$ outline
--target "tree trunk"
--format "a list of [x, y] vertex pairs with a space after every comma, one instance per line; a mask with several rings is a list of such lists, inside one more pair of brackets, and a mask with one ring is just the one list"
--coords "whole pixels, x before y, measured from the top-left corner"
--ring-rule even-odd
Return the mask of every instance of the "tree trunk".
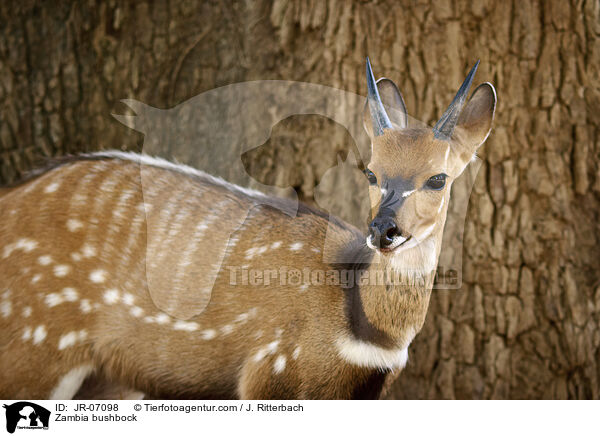
[[[144, 136], [118, 123], [110, 113], [128, 113], [119, 100], [130, 97], [155, 107], [169, 108], [202, 92], [224, 85], [248, 80], [279, 79], [318, 83], [365, 95], [364, 60], [368, 54], [378, 75], [393, 79], [403, 92], [410, 114], [432, 125], [444, 110], [473, 62], [482, 59], [475, 82], [490, 81], [497, 87], [498, 103], [494, 128], [480, 155], [483, 162], [474, 186], [465, 225], [461, 290], [434, 291], [425, 327], [412, 344], [410, 362], [392, 389], [391, 398], [599, 398], [600, 358], [600, 136], [600, 4], [599, 0], [567, 1], [381, 1], [259, 0], [227, 5], [217, 0], [196, 5], [186, 1], [33, 2], [12, 0], [0, 3], [0, 182], [13, 182], [42, 158], [98, 149], [141, 150]], [[268, 145], [244, 157], [250, 173], [264, 183], [296, 187], [300, 198], [310, 203], [325, 171], [336, 164], [336, 154], [350, 150], [352, 140], [343, 128], [321, 116], [295, 116], [278, 124]], [[356, 221], [355, 202], [340, 203], [340, 215]], [[350, 198], [355, 183], [336, 187], [341, 198]]]

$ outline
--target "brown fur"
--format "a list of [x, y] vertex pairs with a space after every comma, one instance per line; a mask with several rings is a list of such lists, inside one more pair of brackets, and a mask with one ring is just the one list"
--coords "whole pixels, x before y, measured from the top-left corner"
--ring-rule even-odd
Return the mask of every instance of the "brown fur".
[[[93, 371], [78, 396], [124, 396], [135, 390], [157, 398], [376, 398], [398, 372], [351, 363], [337, 349], [340, 337], [386, 350], [405, 349], [424, 323], [451, 187], [435, 193], [417, 191], [406, 199], [394, 215], [402, 227], [415, 236], [433, 223], [436, 227], [428, 238], [434, 261], [425, 266], [420, 245], [398, 258], [368, 249], [359, 230], [302, 206], [296, 218], [279, 211], [287, 201], [255, 198], [201, 176], [191, 176], [175, 170], [112, 158], [83, 159], [60, 164], [22, 184], [3, 191], [0, 197], [0, 330], [0, 396], [7, 398], [48, 398], [70, 370], [87, 364]], [[374, 151], [370, 166], [380, 180], [392, 177], [407, 177], [417, 188], [431, 175], [443, 170], [452, 178], [458, 175], [480, 142], [484, 115], [474, 111], [463, 123], [455, 144], [434, 140], [429, 130], [389, 131], [373, 140]], [[393, 286], [362, 284], [348, 288], [334, 284], [319, 284], [308, 287], [275, 281], [260, 286], [231, 282], [229, 266], [262, 269], [350, 270], [374, 274], [414, 268], [422, 282]], [[351, 254], [353, 260], [341, 265], [323, 257], [326, 234], [335, 255]], [[379, 186], [372, 189], [374, 214], [381, 194]], [[449, 159], [444, 159], [446, 147], [452, 147]], [[211, 276], [218, 272], [210, 294]], [[477, 109], [486, 108], [479, 98]], [[437, 210], [443, 197], [446, 206]]]

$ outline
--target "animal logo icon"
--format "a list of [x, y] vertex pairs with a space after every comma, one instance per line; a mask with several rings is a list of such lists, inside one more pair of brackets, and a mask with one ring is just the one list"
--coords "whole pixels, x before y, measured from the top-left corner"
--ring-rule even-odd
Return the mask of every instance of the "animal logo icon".
[[21, 401], [8, 405], [4, 405], [6, 417], [6, 428], [9, 433], [14, 433], [17, 428], [21, 429], [48, 429], [51, 412], [43, 407], [31, 402]]

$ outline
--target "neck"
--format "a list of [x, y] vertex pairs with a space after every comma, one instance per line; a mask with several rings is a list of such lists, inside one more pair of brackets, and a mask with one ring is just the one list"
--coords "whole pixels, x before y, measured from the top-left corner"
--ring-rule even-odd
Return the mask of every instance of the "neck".
[[360, 279], [352, 290], [349, 300], [349, 313], [352, 332], [356, 339], [388, 349], [405, 349], [423, 325], [429, 301], [441, 243], [441, 231], [413, 247], [389, 254], [383, 254], [378, 251], [371, 252], [371, 261], [358, 267], [360, 274]]

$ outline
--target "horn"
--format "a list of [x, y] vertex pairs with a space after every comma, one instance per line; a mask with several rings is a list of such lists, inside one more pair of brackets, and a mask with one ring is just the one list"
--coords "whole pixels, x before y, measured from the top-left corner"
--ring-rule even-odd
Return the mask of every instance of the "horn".
[[480, 61], [478, 60], [467, 76], [451, 103], [433, 129], [435, 138], [443, 140], [450, 140], [459, 117], [460, 113], [465, 102], [475, 74]]
[[366, 63], [367, 86], [368, 90], [367, 98], [373, 126], [373, 132], [374, 136], [379, 136], [383, 134], [383, 128], [392, 128], [392, 124], [385, 110], [379, 94], [375, 79], [370, 64], [369, 58], [367, 56]]

